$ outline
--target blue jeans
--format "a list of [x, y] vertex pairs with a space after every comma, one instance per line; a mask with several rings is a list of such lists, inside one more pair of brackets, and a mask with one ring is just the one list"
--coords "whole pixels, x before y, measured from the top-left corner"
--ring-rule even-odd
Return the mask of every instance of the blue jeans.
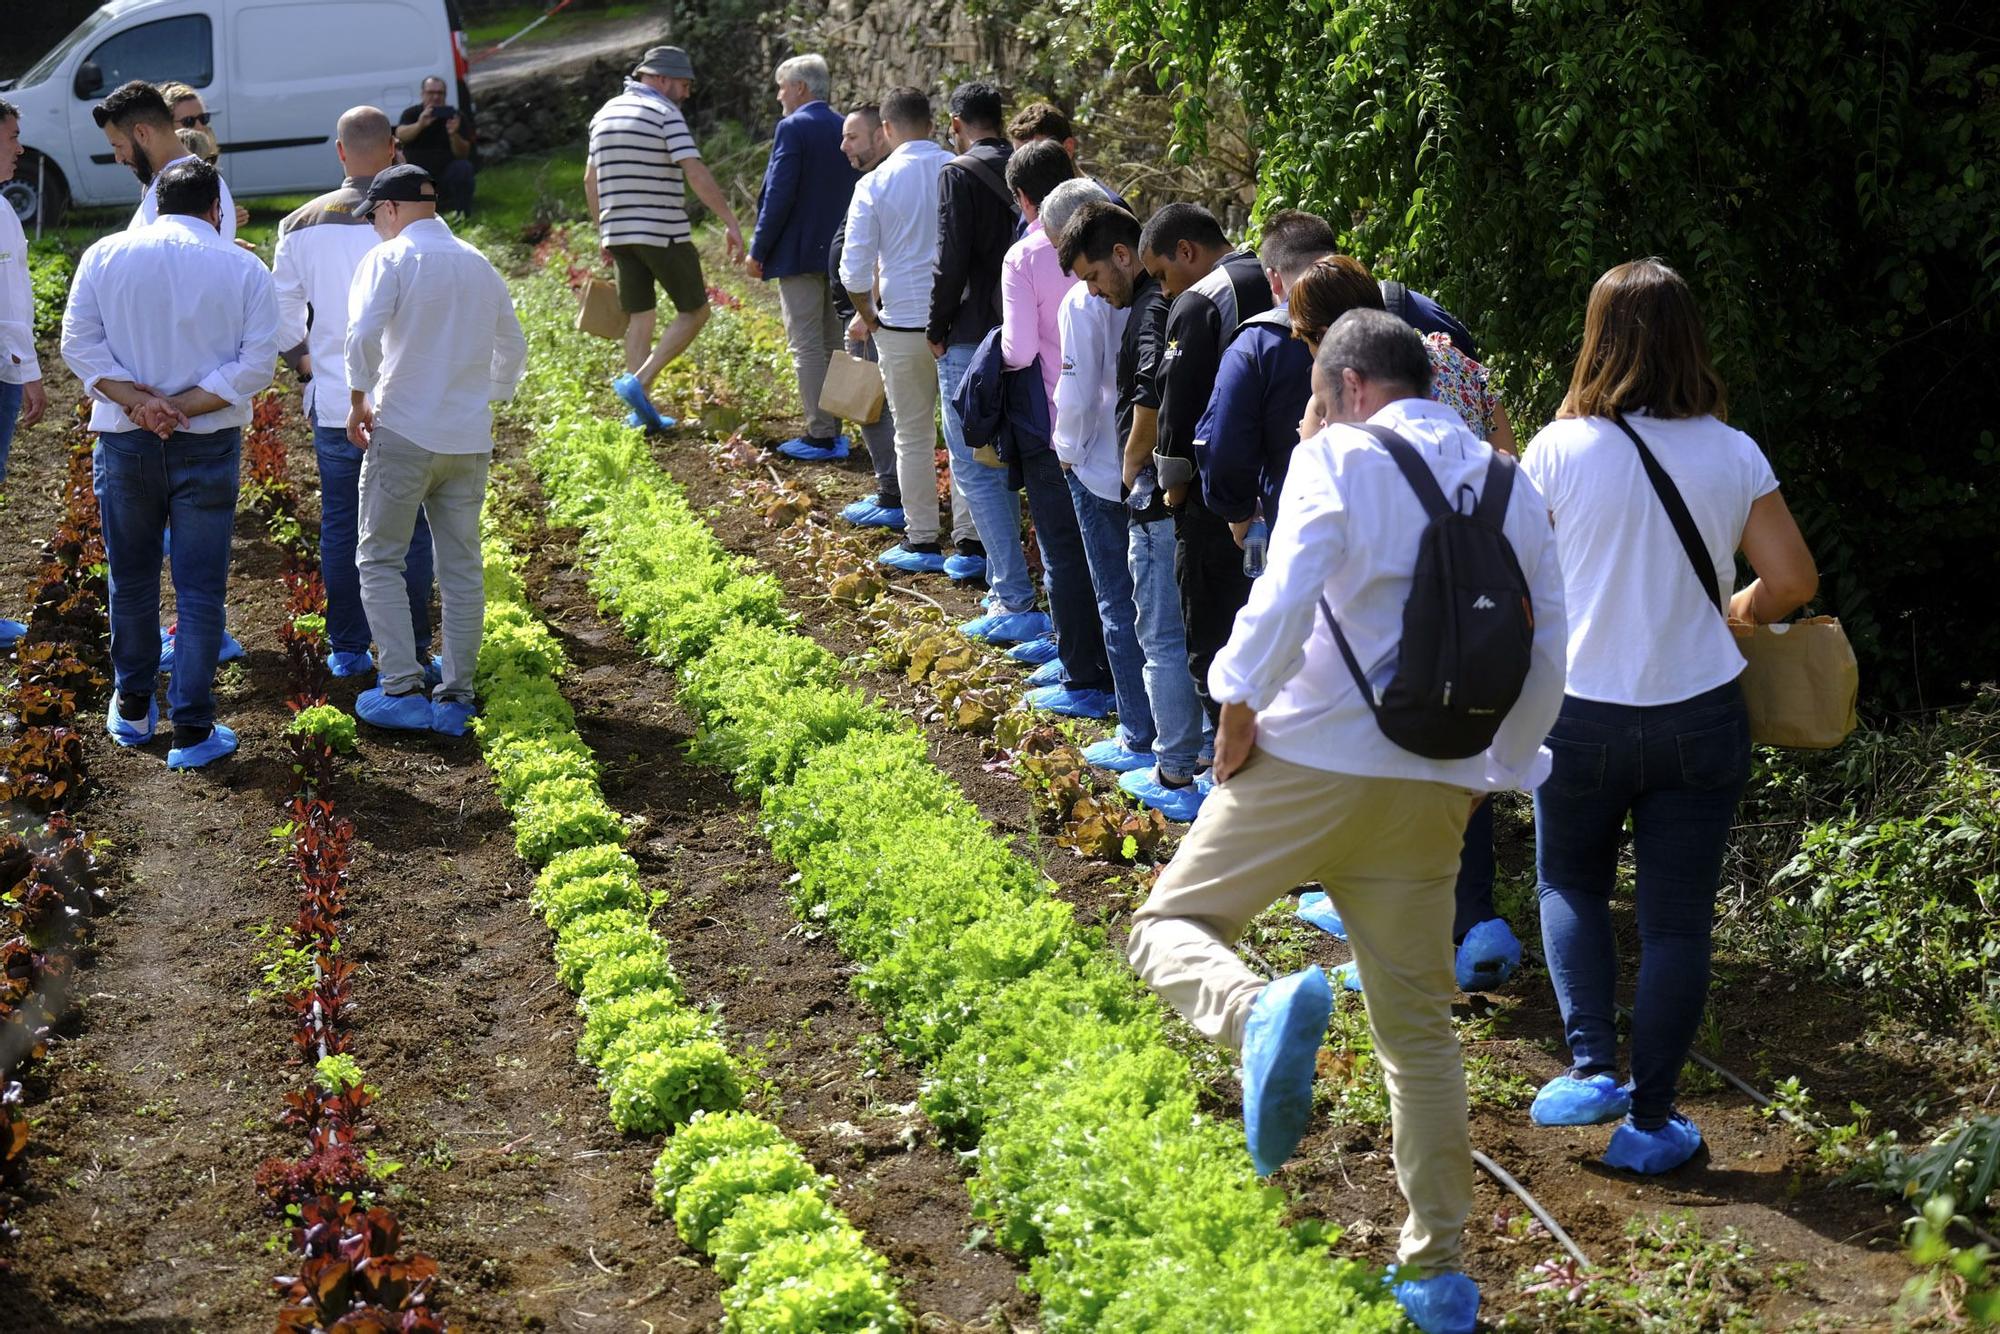
[[223, 613], [239, 479], [240, 428], [201, 434], [177, 432], [164, 441], [147, 431], [109, 432], [99, 435], [97, 493], [109, 570], [111, 655], [119, 695], [129, 699], [149, 698], [156, 690], [160, 655], [160, 590], [164, 532], [170, 520], [174, 536], [170, 558], [177, 603], [178, 629], [168, 699], [174, 727], [204, 727], [214, 724], [213, 679], [223, 634]]
[[[314, 443], [321, 484], [321, 568], [327, 603], [326, 618], [329, 645], [334, 652], [355, 653], [367, 651], [373, 640], [361, 597], [356, 557], [359, 523], [359, 481], [364, 453], [348, 441], [344, 427], [314, 425]], [[404, 566], [414, 640], [419, 660], [427, 660], [431, 633], [429, 612], [434, 563], [432, 539], [425, 515], [420, 509]]]
[[1734, 813], [1749, 775], [1751, 756], [1747, 712], [1735, 682], [1677, 703], [1642, 708], [1566, 698], [1548, 742], [1554, 761], [1550, 779], [1535, 792], [1538, 885], [1544, 944], [1577, 1075], [1587, 1076], [1616, 1070], [1615, 994], [1619, 968], [1609, 907], [1627, 815], [1632, 823], [1640, 958], [1632, 1031], [1633, 1122], [1647, 1130], [1664, 1125], [1674, 1103], [1677, 1078], [1701, 1021], [1708, 982], [1714, 902]]
[[1206, 741], [1207, 719], [1190, 675], [1179, 585], [1175, 573], [1176, 534], [1173, 519], [1165, 517], [1146, 523], [1131, 521], [1128, 532], [1128, 563], [1133, 589], [1136, 634], [1143, 653], [1146, 692], [1156, 733], [1154, 745], [1157, 766], [1169, 779], [1191, 779]]
[[937, 362], [941, 399], [941, 414], [953, 480], [963, 496], [982, 545], [986, 548], [986, 582], [1006, 612], [1033, 610], [1037, 600], [1029, 574], [1021, 536], [1019, 496], [1009, 487], [1007, 469], [981, 463], [964, 441], [963, 424], [952, 401], [977, 349], [973, 344], [953, 344]]
[[23, 400], [23, 385], [0, 382], [0, 482], [4, 482], [11, 449]]
[[1096, 596], [1066, 475], [1052, 450], [1045, 449], [1022, 460], [1023, 485], [1038, 541], [1064, 675], [1064, 684], [1075, 690], [1112, 691], [1113, 683]]
[[1071, 471], [1066, 476], [1087, 561], [1116, 697], [1121, 739], [1130, 750], [1145, 751], [1152, 748], [1156, 730], [1147, 694], [1144, 652], [1138, 638], [1133, 584], [1128, 559], [1129, 507], [1121, 500], [1106, 500], [1091, 492]]

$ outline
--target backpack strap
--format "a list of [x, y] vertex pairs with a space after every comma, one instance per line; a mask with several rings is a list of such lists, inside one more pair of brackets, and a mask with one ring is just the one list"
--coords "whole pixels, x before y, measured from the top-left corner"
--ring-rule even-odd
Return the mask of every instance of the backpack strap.
[[1007, 187], [1002, 177], [989, 162], [969, 152], [955, 157], [947, 164], [963, 168], [990, 189], [1011, 212], [1018, 213], [1019, 207], [1012, 192]]
[[1416, 494], [1429, 519], [1434, 520], [1453, 511], [1436, 478], [1418, 450], [1393, 429], [1373, 423], [1359, 423], [1359, 428], [1374, 437], [1386, 450]]
[[1475, 517], [1495, 528], [1504, 531], [1505, 519], [1518, 466], [1514, 458], [1501, 450], [1493, 448], [1478, 505], [1473, 512]]
[[1409, 324], [1408, 316], [1407, 289], [1403, 284], [1394, 280], [1382, 280], [1378, 285], [1383, 300], [1384, 310]]
[[1336, 644], [1361, 696], [1373, 712], [1379, 714], [1380, 707], [1372, 687], [1367, 680], [1329, 604], [1323, 595], [1319, 598], [1319, 607], [1332, 633]]
[[1708, 599], [1726, 616], [1726, 611], [1710, 565], [1706, 546], [1679, 490], [1640, 436], [1620, 414], [1614, 414], [1611, 419], [1630, 438], [1637, 449], [1642, 466], [1683, 547], [1692, 568]]

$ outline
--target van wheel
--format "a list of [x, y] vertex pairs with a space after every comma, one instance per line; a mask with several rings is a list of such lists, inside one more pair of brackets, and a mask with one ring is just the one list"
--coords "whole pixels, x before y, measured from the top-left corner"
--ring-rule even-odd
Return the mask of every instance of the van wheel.
[[60, 223], [70, 203], [70, 193], [61, 170], [36, 151], [29, 150], [21, 156], [12, 180], [0, 186], [0, 196], [14, 211], [25, 227], [33, 228], [39, 207], [43, 227], [51, 227]]

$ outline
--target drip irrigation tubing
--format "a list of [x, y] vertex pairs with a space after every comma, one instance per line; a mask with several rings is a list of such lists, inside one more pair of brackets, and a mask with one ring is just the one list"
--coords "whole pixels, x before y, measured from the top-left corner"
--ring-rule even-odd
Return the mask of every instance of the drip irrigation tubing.
[[1554, 1218], [1520, 1182], [1483, 1151], [1475, 1149], [1472, 1153], [1474, 1163], [1493, 1177], [1495, 1181], [1518, 1197], [1555, 1240], [1584, 1268], [1593, 1268], [1592, 1262]]

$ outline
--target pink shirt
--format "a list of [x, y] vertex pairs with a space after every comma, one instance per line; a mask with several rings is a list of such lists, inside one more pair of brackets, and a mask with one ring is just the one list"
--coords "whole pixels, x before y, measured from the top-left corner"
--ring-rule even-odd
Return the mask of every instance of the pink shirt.
[[1004, 256], [1000, 282], [1002, 301], [1002, 358], [1006, 370], [1024, 369], [1039, 355], [1052, 424], [1056, 418], [1055, 395], [1063, 366], [1058, 319], [1063, 298], [1079, 280], [1063, 274], [1054, 246], [1037, 222], [1024, 238], [1014, 243]]

